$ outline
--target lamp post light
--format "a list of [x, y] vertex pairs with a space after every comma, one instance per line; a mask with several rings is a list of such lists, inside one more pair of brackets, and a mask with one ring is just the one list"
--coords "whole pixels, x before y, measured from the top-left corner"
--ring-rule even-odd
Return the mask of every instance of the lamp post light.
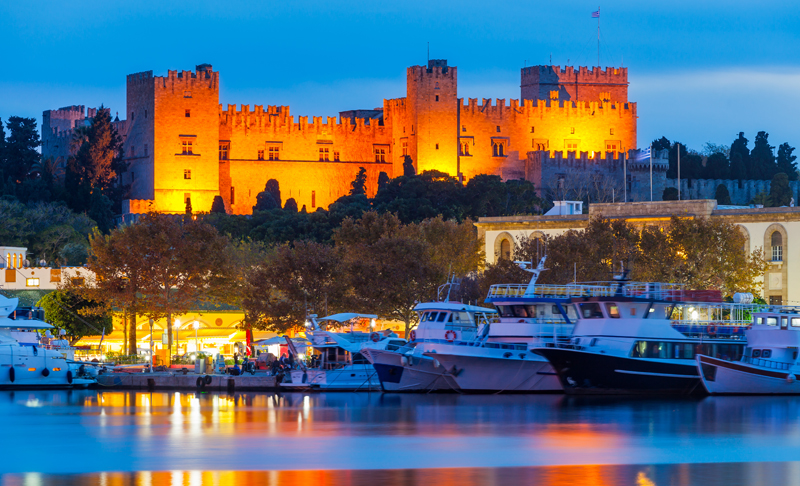
[[196, 354], [199, 353], [198, 336], [198, 330], [200, 326], [199, 322], [198, 321], [194, 321], [193, 326], [195, 330], [195, 340]]

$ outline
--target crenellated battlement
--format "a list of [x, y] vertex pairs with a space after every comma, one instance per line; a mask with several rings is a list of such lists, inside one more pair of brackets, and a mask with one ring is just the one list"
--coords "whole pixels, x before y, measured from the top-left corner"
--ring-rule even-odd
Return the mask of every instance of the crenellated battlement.
[[438, 59], [434, 60], [429, 60], [427, 66], [412, 66], [407, 69], [407, 75], [409, 79], [421, 80], [427, 78], [447, 79], [452, 81], [457, 79], [457, 68], [452, 66], [447, 66], [447, 59]]
[[150, 71], [146, 71], [127, 75], [126, 79], [129, 86], [134, 85], [144, 85], [152, 83], [153, 77], [153, 70], [148, 70]]
[[527, 116], [537, 116], [563, 114], [574, 116], [606, 116], [611, 115], [636, 117], [636, 103], [629, 102], [593, 101], [589, 102], [556, 100], [534, 100], [526, 99], [521, 101], [513, 99], [507, 104], [505, 99], [496, 99], [494, 105], [491, 99], [482, 98], [480, 104], [476, 98], [470, 98], [466, 100], [460, 99], [462, 112], [471, 114], [482, 113], [489, 115], [501, 115], [512, 112]]
[[619, 84], [628, 84], [628, 72], [627, 68], [606, 67], [605, 69], [598, 67], [589, 68], [585, 66], [579, 66], [577, 70], [572, 66], [554, 66], [541, 65], [522, 68], [521, 75], [524, 83], [525, 78], [539, 82], [584, 83]]
[[521, 98], [530, 100], [549, 99], [554, 96], [558, 99], [574, 101], [611, 100], [627, 102], [628, 75], [627, 68], [620, 68], [608, 67], [604, 69], [597, 67], [590, 69], [584, 66], [576, 68], [569, 66], [564, 67], [541, 65], [521, 68]]
[[229, 104], [227, 109], [223, 110], [220, 104], [220, 125], [235, 130], [251, 130], [288, 133], [294, 131], [325, 132], [329, 131], [338, 132], [362, 132], [367, 133], [384, 132], [384, 127], [376, 123], [371, 125], [365, 118], [355, 118], [355, 123], [352, 123], [350, 118], [344, 118], [340, 121], [338, 117], [331, 117], [313, 116], [310, 123], [308, 116], [300, 116], [295, 123], [295, 117], [290, 115], [289, 106], [276, 106], [268, 105], [265, 111], [263, 105], [254, 105], [253, 110], [250, 109], [250, 105], [241, 105], [241, 109], [237, 109], [237, 105]]

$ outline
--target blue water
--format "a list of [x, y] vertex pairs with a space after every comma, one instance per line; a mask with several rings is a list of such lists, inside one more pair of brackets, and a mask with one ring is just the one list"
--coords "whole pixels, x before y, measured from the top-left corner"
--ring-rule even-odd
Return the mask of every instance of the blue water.
[[561, 395], [409, 395], [370, 393], [215, 394], [83, 391], [0, 392], [0, 485], [99, 484], [371, 484], [551, 484], [702, 484], [706, 485], [767, 484], [800, 484], [800, 451], [800, 397], [712, 397], [701, 399], [574, 398]]

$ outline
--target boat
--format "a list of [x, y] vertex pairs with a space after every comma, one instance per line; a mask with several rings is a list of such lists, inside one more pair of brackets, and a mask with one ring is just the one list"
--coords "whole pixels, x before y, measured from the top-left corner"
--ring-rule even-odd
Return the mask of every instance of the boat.
[[800, 394], [800, 383], [796, 380], [800, 372], [800, 362], [798, 362], [798, 349], [800, 349], [800, 308], [789, 306], [771, 306], [762, 312], [753, 313], [752, 329], [745, 330], [747, 345], [739, 361], [732, 361], [729, 356], [701, 354], [696, 356], [696, 365], [704, 387], [711, 395], [734, 394]]
[[468, 341], [475, 340], [483, 328], [495, 318], [497, 310], [449, 301], [449, 293], [446, 301], [429, 302], [417, 304], [414, 309], [419, 317], [419, 323], [409, 334], [409, 342], [397, 349], [364, 346], [360, 353], [375, 367], [382, 390], [388, 392], [424, 392], [441, 390], [457, 391], [459, 387], [444, 367], [435, 359], [424, 354], [428, 343], [444, 342], [457, 340]]
[[[352, 313], [341, 313], [317, 319], [315, 315], [309, 316], [305, 335], [310, 340], [312, 350], [318, 354], [312, 367], [299, 363], [299, 369], [290, 370], [287, 380], [281, 383], [281, 387], [288, 390], [314, 389], [326, 391], [373, 391], [380, 390], [380, 382], [375, 369], [361, 352], [363, 346], [379, 349], [397, 349], [406, 344], [406, 340], [391, 336], [383, 332], [361, 332], [353, 330], [353, 323], [362, 319], [377, 320], [375, 315]], [[335, 332], [326, 328], [346, 326], [349, 322], [351, 328], [349, 332]], [[295, 346], [287, 340], [290, 350]]]
[[684, 289], [682, 285], [650, 282], [631, 282], [621, 278], [617, 281], [587, 285], [583, 296], [571, 300], [578, 317], [571, 341], [538, 348], [535, 352], [546, 358], [554, 368], [566, 394], [659, 394], [684, 395], [704, 393], [695, 359], [696, 355], [724, 355], [735, 361], [742, 356], [745, 346], [745, 330], [750, 323], [749, 314], [760, 307], [752, 304], [721, 302], [721, 296], [698, 302], [700, 294]]
[[21, 308], [17, 298], [10, 298], [0, 295], [0, 388], [5, 389], [70, 388], [86, 387], [95, 381], [77, 376], [79, 371], [71, 366], [65, 354], [42, 342], [40, 331], [53, 330], [53, 326], [44, 321], [44, 311], [39, 308]]

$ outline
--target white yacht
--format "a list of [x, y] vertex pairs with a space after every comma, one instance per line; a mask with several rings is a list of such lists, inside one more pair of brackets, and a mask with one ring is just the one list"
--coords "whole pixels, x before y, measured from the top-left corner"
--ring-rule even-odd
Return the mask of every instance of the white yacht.
[[715, 355], [700, 354], [696, 356], [698, 370], [705, 389], [711, 394], [800, 394], [800, 383], [796, 380], [800, 372], [800, 363], [798, 359], [798, 349], [800, 349], [800, 308], [794, 307], [772, 306], [762, 312], [756, 312], [753, 316], [752, 328], [744, 331], [747, 341], [747, 346], [739, 361], [732, 361], [733, 356], [729, 356], [719, 353]]
[[[406, 344], [404, 339], [388, 336], [380, 332], [359, 332], [352, 329], [352, 325], [356, 320], [365, 319], [374, 320], [378, 316], [353, 313], [341, 313], [317, 319], [314, 315], [309, 317], [306, 335], [317, 358], [313, 366], [306, 367], [302, 364], [299, 369], [290, 371], [290, 379], [280, 384], [283, 388], [291, 390], [304, 389], [316, 389], [330, 391], [371, 391], [380, 389], [380, 382], [375, 369], [369, 361], [361, 354], [362, 346], [378, 349], [397, 349]], [[336, 332], [325, 330], [329, 327], [338, 327], [345, 326], [351, 323], [351, 330], [347, 332]]]
[[422, 343], [456, 341], [471, 342], [477, 338], [480, 331], [494, 319], [497, 314], [496, 310], [453, 301], [419, 303], [414, 310], [419, 314], [419, 325], [410, 331], [408, 343], [398, 349], [385, 348], [381, 349], [370, 346], [364, 346], [360, 353], [376, 368], [382, 389], [389, 392], [414, 392], [442, 390], [458, 390], [458, 386], [446, 369], [436, 359], [422, 354], [427, 347]]
[[42, 343], [39, 331], [53, 329], [53, 326], [43, 321], [44, 313], [42, 309], [18, 309], [18, 298], [10, 299], [0, 295], [0, 388], [7, 389], [30, 388], [62, 388], [85, 387], [95, 381], [77, 377], [77, 369], [71, 369], [66, 356], [61, 352]]
[[573, 307], [578, 315], [571, 342], [538, 348], [535, 352], [547, 358], [557, 373], [566, 394], [690, 394], [703, 392], [695, 360], [697, 354], [726, 356], [730, 360], [738, 360], [742, 355], [745, 345], [744, 329], [750, 324], [749, 313], [759, 309], [757, 305], [719, 302], [692, 302], [690, 293], [677, 284], [630, 282], [621, 280], [613, 283], [596, 284], [586, 290], [585, 296], [573, 299]]
[[532, 268], [532, 262], [517, 262], [524, 269], [533, 274], [529, 284], [504, 284], [492, 285], [485, 301], [494, 305], [499, 310], [499, 320], [483, 327], [475, 340], [447, 339], [422, 343], [424, 355], [434, 358], [444, 369], [460, 390], [470, 392], [560, 392], [562, 388], [554, 371], [546, 359], [532, 352], [534, 348], [556, 343], [569, 342], [575, 316], [568, 305], [570, 297], [581, 291], [580, 287], [568, 285], [564, 286], [536, 285], [538, 276], [544, 270], [545, 256], [536, 268]]

